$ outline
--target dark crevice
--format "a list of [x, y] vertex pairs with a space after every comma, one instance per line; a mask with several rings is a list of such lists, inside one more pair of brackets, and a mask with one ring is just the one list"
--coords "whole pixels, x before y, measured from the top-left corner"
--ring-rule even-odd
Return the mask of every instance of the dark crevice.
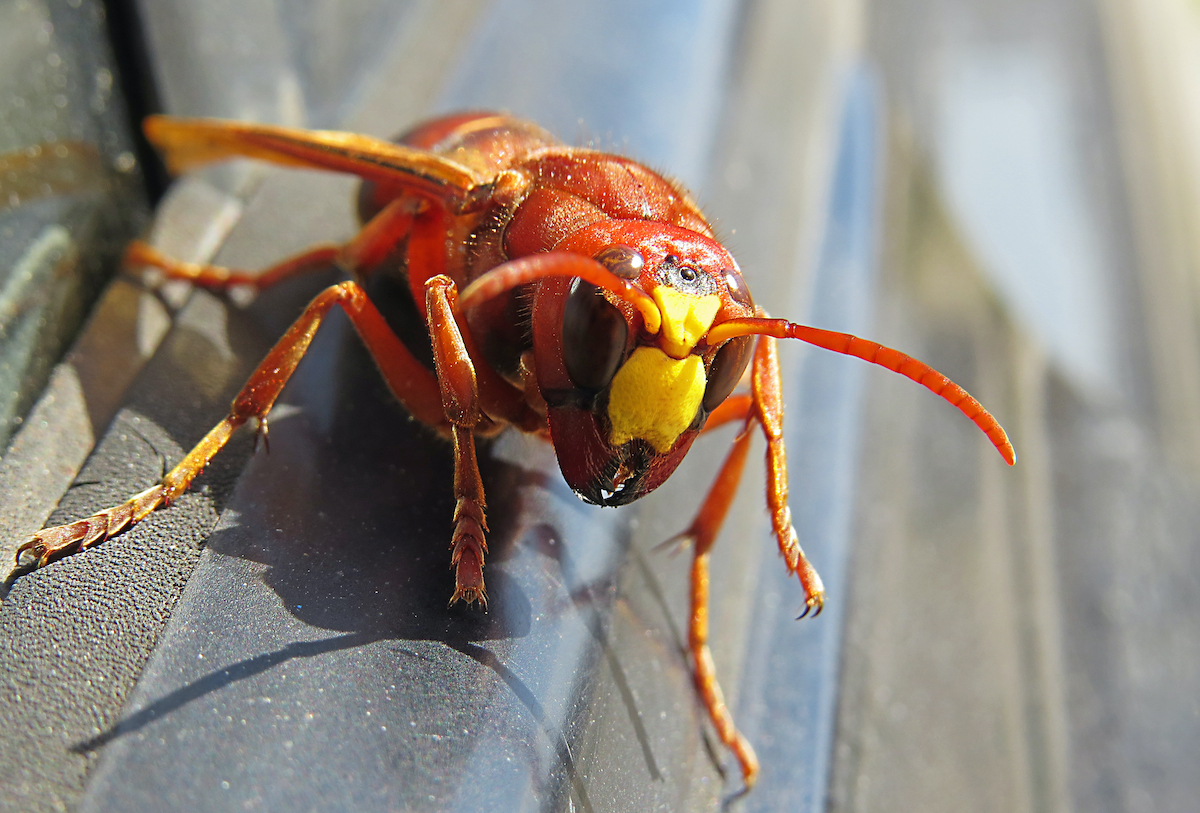
[[141, 123], [146, 116], [163, 111], [140, 16], [134, 0], [101, 0], [107, 19], [107, 32], [116, 67], [117, 79], [131, 124], [137, 157], [142, 170], [145, 190], [151, 204], [156, 204], [167, 188], [170, 178], [161, 160], [142, 133]]

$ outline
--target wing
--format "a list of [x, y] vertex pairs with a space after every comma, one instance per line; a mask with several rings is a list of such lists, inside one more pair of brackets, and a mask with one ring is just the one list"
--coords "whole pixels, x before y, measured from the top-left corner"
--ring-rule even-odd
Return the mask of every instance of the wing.
[[433, 153], [358, 134], [334, 131], [313, 131], [269, 125], [212, 119], [189, 119], [150, 115], [143, 124], [147, 138], [163, 156], [171, 174], [179, 174], [208, 163], [236, 158], [252, 158], [286, 166], [344, 172], [374, 181], [407, 186], [414, 192], [440, 201], [456, 212], [470, 211], [485, 203], [491, 192], [491, 178], [485, 178], [462, 165]]

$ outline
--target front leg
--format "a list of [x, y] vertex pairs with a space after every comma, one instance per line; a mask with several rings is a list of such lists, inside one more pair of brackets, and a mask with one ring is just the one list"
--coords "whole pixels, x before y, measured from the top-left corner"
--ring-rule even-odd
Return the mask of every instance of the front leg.
[[481, 414], [475, 367], [454, 314], [457, 292], [455, 284], [447, 275], [436, 275], [426, 282], [427, 324], [432, 345], [436, 372], [446, 419], [452, 426], [455, 461], [454, 489], [456, 501], [451, 561], [456, 574], [456, 587], [449, 604], [464, 600], [469, 604], [478, 601], [486, 607], [486, 590], [482, 572], [487, 545], [485, 535], [487, 529], [484, 492], [478, 466], [473, 432], [485, 418]]
[[767, 442], [767, 502], [775, 536], [790, 573], [797, 574], [805, 591], [805, 607], [799, 617], [819, 614], [824, 605], [825, 591], [820, 577], [802, 550], [792, 520], [788, 500], [786, 452], [783, 436], [783, 402], [781, 378], [775, 340], [769, 336], [761, 336], [755, 350], [752, 373], [752, 390], [754, 407]]

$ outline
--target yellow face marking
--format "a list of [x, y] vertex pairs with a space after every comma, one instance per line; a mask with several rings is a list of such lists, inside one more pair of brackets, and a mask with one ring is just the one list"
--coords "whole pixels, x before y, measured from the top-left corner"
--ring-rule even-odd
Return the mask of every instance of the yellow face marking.
[[696, 344], [707, 332], [721, 304], [720, 295], [712, 294], [697, 296], [683, 293], [667, 285], [660, 285], [652, 290], [652, 295], [662, 315], [662, 344], [666, 353], [675, 358], [682, 358], [688, 355]]
[[656, 347], [643, 346], [636, 349], [615, 376], [610, 389], [608, 412], [612, 427], [610, 442], [617, 447], [635, 438], [645, 439], [657, 452], [666, 453], [694, 419], [707, 386], [703, 363], [699, 356], [688, 356], [682, 360], [669, 357]]

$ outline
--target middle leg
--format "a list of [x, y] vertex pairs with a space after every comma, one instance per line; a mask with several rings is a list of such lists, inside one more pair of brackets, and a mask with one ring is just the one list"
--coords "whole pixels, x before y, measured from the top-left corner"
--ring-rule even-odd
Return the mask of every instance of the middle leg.
[[155, 509], [168, 506], [184, 492], [242, 424], [257, 418], [260, 433], [266, 435], [268, 414], [305, 353], [328, 312], [337, 304], [347, 313], [393, 392], [412, 414], [432, 425], [444, 425], [437, 383], [433, 375], [412, 356], [388, 326], [360, 286], [351, 281], [330, 287], [317, 296], [258, 366], [233, 401], [228, 414], [158, 483], [123, 503], [66, 525], [43, 529], [17, 549], [17, 564], [38, 566], [107, 540], [145, 518]]
[[209, 264], [185, 262], [169, 257], [142, 240], [131, 241], [124, 254], [121, 264], [128, 268], [143, 266], [157, 269], [165, 279], [186, 281], [213, 291], [226, 292], [236, 289], [245, 289], [256, 293], [289, 279], [327, 270], [335, 265], [360, 278], [372, 272], [404, 241], [412, 229], [418, 204], [408, 198], [393, 201], [366, 223], [356, 236], [344, 244], [321, 243], [259, 271], [250, 271]]
[[738, 759], [747, 789], [755, 783], [760, 764], [750, 743], [737, 729], [718, 680], [709, 643], [710, 581], [710, 551], [724, 522], [741, 480], [752, 435], [751, 429], [756, 417], [752, 394], [733, 394], [711, 414], [704, 428], [704, 433], [730, 422], [742, 422], [741, 427], [717, 475], [688, 528], [663, 544], [693, 547], [693, 560], [690, 577], [690, 606], [687, 647], [693, 662], [696, 689], [720, 740]]
[[709, 642], [709, 560], [711, 548], [730, 506], [743, 472], [751, 436], [750, 429], [751, 415], [734, 442], [695, 519], [682, 536], [693, 544], [693, 560], [690, 582], [690, 609], [688, 645], [694, 664], [694, 677], [697, 689], [721, 742], [733, 752], [741, 767], [744, 783], [748, 789], [755, 783], [760, 764], [750, 743], [737, 729], [718, 681]]
[[824, 603], [824, 589], [819, 576], [801, 549], [788, 506], [786, 459], [782, 425], [783, 418], [782, 387], [774, 338], [766, 336], [759, 338], [753, 361], [751, 394], [730, 396], [710, 417], [705, 431], [728, 422], [745, 421], [691, 525], [675, 538], [695, 548], [691, 576], [691, 607], [688, 647], [694, 661], [696, 685], [720, 739], [738, 758], [747, 788], [754, 784], [760, 766], [749, 742], [737, 730], [718, 682], [708, 641], [709, 595], [709, 554], [730, 507], [743, 472], [753, 423], [759, 423], [767, 440], [767, 500], [774, 534], [790, 571], [798, 575], [805, 591], [805, 607], [802, 616], [814, 610], [819, 613]]

